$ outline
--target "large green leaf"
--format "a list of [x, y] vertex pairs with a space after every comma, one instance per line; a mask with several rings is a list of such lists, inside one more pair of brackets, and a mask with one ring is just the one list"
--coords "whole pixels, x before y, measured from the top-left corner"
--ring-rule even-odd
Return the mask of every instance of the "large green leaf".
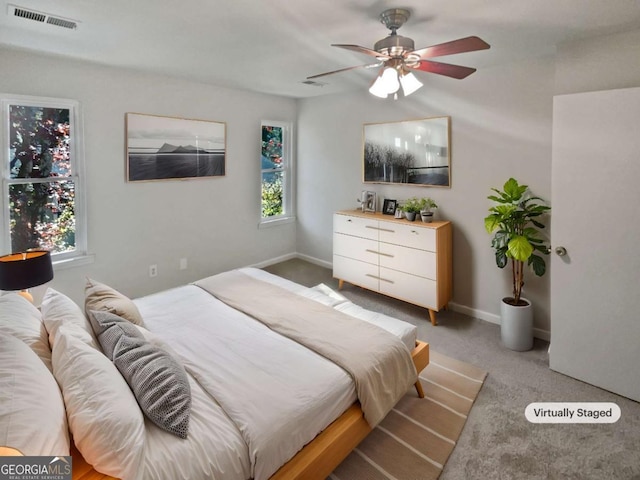
[[516, 235], [509, 241], [508, 248], [508, 255], [516, 260], [526, 262], [533, 252], [534, 248], [525, 236], [520, 235]]
[[500, 224], [500, 220], [497, 215], [488, 215], [484, 220], [485, 228], [488, 233], [494, 232], [493, 231], [497, 228], [498, 228]]
[[538, 276], [543, 276], [546, 270], [546, 264], [543, 258], [537, 255], [532, 255], [529, 259], [528, 264], [532, 266], [534, 273]]
[[519, 185], [517, 181], [513, 178], [510, 178], [504, 185], [503, 189], [505, 194], [512, 199], [512, 201], [516, 202], [520, 200], [523, 194], [524, 194], [528, 187], [527, 185]]

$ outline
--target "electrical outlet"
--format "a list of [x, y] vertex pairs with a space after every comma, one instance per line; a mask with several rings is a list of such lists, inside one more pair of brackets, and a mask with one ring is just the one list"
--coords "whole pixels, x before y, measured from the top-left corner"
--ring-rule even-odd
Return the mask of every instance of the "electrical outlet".
[[158, 274], [157, 265], [154, 264], [149, 266], [149, 277], [156, 277]]
[[179, 264], [179, 269], [181, 270], [185, 270], [189, 267], [188, 266], [187, 258], [181, 258]]

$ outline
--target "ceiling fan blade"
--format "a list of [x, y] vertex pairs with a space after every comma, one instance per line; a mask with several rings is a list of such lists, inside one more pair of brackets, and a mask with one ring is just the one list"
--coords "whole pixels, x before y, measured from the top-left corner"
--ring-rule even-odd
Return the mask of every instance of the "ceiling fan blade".
[[423, 59], [442, 56], [481, 50], [490, 48], [491, 46], [478, 37], [474, 36], [468, 37], [448, 42], [428, 47], [410, 52], [409, 55], [416, 55]]
[[378, 58], [379, 59], [383, 59], [385, 60], [391, 58], [388, 56], [380, 53], [374, 50], [369, 49], [358, 45], [348, 44], [332, 44], [331, 46], [342, 48], [354, 51]]
[[362, 68], [370, 68], [382, 66], [382, 62], [376, 62], [378, 63], [348, 67], [340, 69], [319, 74], [307, 77], [308, 81], [309, 80], [329, 75], [346, 71]]
[[463, 79], [475, 72], [477, 69], [469, 67], [454, 65], [426, 60], [422, 60], [414, 66], [410, 65], [407, 65], [409, 68], [426, 72], [438, 74], [457, 79]]

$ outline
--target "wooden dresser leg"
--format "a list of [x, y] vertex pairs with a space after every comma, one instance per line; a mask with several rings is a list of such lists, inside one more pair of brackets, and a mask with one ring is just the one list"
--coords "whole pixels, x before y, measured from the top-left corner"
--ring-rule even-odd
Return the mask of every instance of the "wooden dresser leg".
[[340, 279], [339, 278], [338, 285], [338, 289], [341, 290], [343, 288], [344, 280]]
[[436, 311], [430, 309], [428, 310], [429, 314], [430, 320], [433, 326], [437, 326]]
[[415, 387], [419, 398], [424, 398], [425, 396], [421, 383], [419, 378], [418, 380], [415, 384]]

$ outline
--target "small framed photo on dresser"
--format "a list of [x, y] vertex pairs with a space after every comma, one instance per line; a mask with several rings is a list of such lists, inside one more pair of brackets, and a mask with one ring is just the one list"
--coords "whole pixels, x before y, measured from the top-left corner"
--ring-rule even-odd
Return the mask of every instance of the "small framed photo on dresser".
[[394, 215], [396, 210], [397, 204], [397, 200], [385, 199], [383, 204], [383, 208], [382, 213], [386, 215]]

